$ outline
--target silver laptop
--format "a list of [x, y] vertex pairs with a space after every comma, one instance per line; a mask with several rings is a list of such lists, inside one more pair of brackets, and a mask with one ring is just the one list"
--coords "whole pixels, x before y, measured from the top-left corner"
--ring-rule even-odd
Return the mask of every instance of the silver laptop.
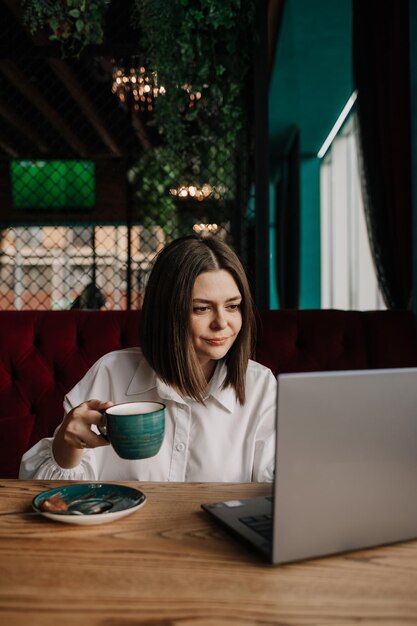
[[274, 497], [202, 504], [203, 509], [224, 526], [254, 546], [272, 563], [279, 564], [417, 538], [417, 368], [288, 374], [278, 375], [277, 437]]

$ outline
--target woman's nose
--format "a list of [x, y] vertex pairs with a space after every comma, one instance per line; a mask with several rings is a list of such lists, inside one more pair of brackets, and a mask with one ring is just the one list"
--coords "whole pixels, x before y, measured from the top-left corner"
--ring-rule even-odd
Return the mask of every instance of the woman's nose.
[[223, 311], [219, 310], [217, 312], [216, 310], [211, 324], [212, 328], [225, 328], [227, 325], [226, 319], [224, 314]]

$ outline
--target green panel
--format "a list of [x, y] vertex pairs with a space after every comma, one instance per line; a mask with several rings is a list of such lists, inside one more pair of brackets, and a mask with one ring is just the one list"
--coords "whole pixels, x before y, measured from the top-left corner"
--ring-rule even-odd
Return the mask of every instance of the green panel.
[[24, 161], [11, 161], [12, 200], [14, 208], [21, 209], [62, 209], [66, 208], [83, 209], [93, 209], [96, 201], [95, 186], [95, 164], [89, 161], [65, 160], [32, 161], [26, 160]]
[[320, 228], [320, 161], [317, 157], [311, 159], [303, 159], [301, 163], [300, 179], [301, 193], [301, 203], [300, 262], [300, 309], [320, 309], [321, 299]]

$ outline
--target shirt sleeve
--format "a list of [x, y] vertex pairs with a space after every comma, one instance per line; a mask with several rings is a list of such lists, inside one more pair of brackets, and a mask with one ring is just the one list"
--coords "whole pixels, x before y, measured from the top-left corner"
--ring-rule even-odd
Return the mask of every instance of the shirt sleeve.
[[[98, 480], [98, 473], [95, 453], [94, 449], [86, 449], [80, 463], [73, 468], [62, 468], [55, 460], [52, 449], [53, 438], [46, 438], [41, 440], [23, 455], [19, 472], [20, 479], [72, 480]], [[105, 357], [95, 363], [85, 375], [64, 398], [64, 409], [67, 414], [71, 409], [90, 397], [102, 399], [103, 391], [108, 385], [108, 373], [105, 367], [101, 367]]]
[[[46, 438], [41, 440], [23, 455], [20, 465], [19, 478], [25, 479], [56, 480], [99, 480], [99, 464], [97, 458], [97, 448], [88, 448], [84, 451], [80, 464], [70, 469], [61, 467], [55, 460], [52, 450], [53, 438]], [[66, 413], [86, 400], [92, 398], [105, 401], [111, 399], [116, 401], [112, 371], [121, 371], [131, 377], [137, 364], [137, 355], [136, 351], [123, 369], [120, 365], [120, 354], [128, 351], [115, 351], [100, 358], [88, 371], [84, 376], [67, 394], [64, 399], [64, 409]]]
[[262, 399], [255, 446], [253, 473], [253, 482], [272, 482], [274, 479], [275, 467], [276, 442], [276, 422], [277, 400], [277, 382], [272, 373], [268, 370], [259, 392]]
[[68, 480], [98, 480], [94, 451], [89, 449], [85, 450], [80, 464], [70, 469], [60, 467], [55, 460], [53, 455], [52, 448], [53, 438], [45, 438], [40, 441], [23, 455], [20, 466], [19, 475], [19, 479]]

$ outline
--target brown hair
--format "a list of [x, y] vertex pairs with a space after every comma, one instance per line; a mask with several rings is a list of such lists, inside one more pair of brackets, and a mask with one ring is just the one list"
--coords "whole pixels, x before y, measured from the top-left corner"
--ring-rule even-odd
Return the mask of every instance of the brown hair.
[[153, 267], [146, 289], [141, 318], [141, 344], [144, 356], [159, 377], [166, 383], [179, 389], [181, 393], [202, 401], [207, 385], [190, 336], [189, 323], [192, 306], [192, 292], [196, 278], [203, 272], [219, 270], [226, 270], [232, 275], [242, 296], [241, 310], [242, 318], [242, 328], [226, 356], [227, 372], [223, 387], [230, 386], [235, 390], [237, 398], [242, 405], [245, 400], [245, 377], [248, 361], [252, 351], [253, 343], [254, 316], [251, 295], [245, 272], [239, 259], [227, 244], [215, 237], [203, 237], [191, 235], [175, 240], [160, 252]]

